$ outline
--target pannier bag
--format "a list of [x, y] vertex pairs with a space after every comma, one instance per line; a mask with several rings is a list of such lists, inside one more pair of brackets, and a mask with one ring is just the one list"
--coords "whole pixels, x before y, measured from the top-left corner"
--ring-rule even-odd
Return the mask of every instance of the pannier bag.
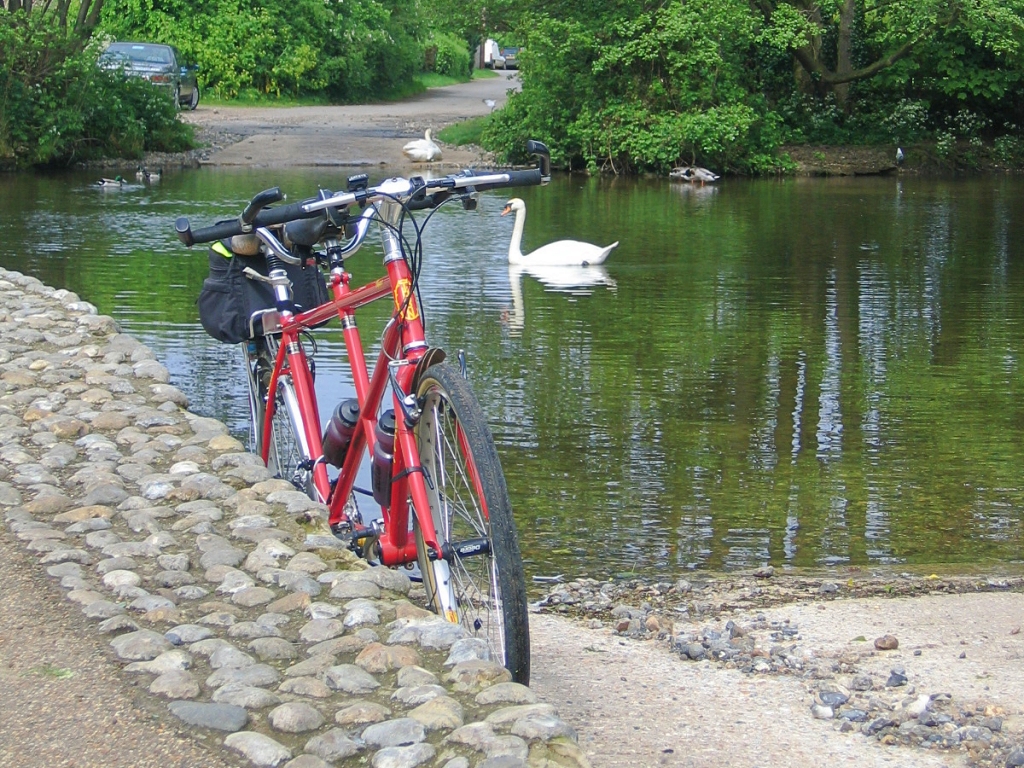
[[[243, 271], [247, 266], [263, 275], [268, 275], [268, 264], [262, 255], [251, 256], [231, 251], [228, 240], [214, 244], [209, 250], [209, 275], [205, 280], [197, 302], [201, 324], [210, 336], [225, 343], [238, 343], [251, 338], [250, 317], [254, 312], [275, 307], [273, 288], [270, 284], [246, 277]], [[294, 301], [300, 311], [311, 309], [330, 300], [324, 277], [310, 253], [301, 266], [283, 264], [292, 285]], [[262, 327], [257, 323], [256, 334], [262, 336]]]

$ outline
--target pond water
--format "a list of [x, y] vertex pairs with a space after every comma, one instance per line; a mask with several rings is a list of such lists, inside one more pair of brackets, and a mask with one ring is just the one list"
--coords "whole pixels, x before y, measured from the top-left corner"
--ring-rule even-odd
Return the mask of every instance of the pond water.
[[[442, 208], [427, 229], [422, 290], [429, 337], [435, 345], [468, 352], [470, 378], [495, 431], [530, 574], [606, 575], [628, 573], [669, 578], [691, 569], [729, 570], [756, 566], [915, 565], [1020, 563], [1024, 503], [1024, 182], [1014, 178], [917, 179], [907, 177], [724, 182], [703, 188], [656, 179], [606, 180], [562, 177], [546, 188], [519, 191], [529, 210], [523, 251], [566, 237], [619, 245], [602, 270], [510, 270], [506, 257], [513, 221], [498, 216], [506, 195], [487, 192], [476, 212]], [[77, 292], [153, 348], [198, 412], [219, 417], [244, 436], [246, 409], [239, 352], [209, 339], [198, 324], [195, 303], [206, 269], [203, 250], [187, 251], [172, 236], [173, 218], [188, 214], [196, 226], [234, 215], [255, 191], [277, 184], [295, 199], [344, 184], [345, 169], [223, 171], [202, 169], [112, 191], [90, 186], [97, 174], [7, 175], [0, 186], [0, 264]], [[337, 332], [323, 329], [316, 358], [319, 396], [331, 405], [352, 392], [338, 365], [344, 351]], [[383, 274], [375, 241], [348, 263], [358, 281]], [[374, 345], [390, 307], [385, 301], [359, 316], [365, 344]]]

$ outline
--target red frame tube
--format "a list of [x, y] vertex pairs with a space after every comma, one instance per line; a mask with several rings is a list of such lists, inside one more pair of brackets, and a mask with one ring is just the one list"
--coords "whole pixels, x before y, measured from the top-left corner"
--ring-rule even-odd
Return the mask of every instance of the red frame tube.
[[[401, 417], [399, 396], [411, 390], [416, 362], [426, 351], [425, 335], [408, 268], [402, 259], [394, 259], [386, 263], [387, 275], [358, 289], [350, 289], [348, 274], [332, 275], [333, 301], [296, 315], [281, 315], [282, 334], [270, 384], [273, 393], [286, 362], [292, 377], [305, 428], [307, 444], [314, 459], [314, 482], [319, 493], [328, 501], [330, 525], [346, 521], [344, 506], [353, 489], [358, 470], [365, 456], [374, 449], [377, 414], [389, 383], [389, 364], [391, 360], [406, 360], [395, 374], [403, 393], [394, 393], [397, 418], [390, 507], [382, 509], [384, 531], [379, 541], [382, 564], [392, 566], [415, 561], [417, 554], [415, 539], [409, 535], [409, 498], [416, 510], [424, 510], [419, 517], [420, 528], [427, 546], [440, 553], [423, 476], [415, 436]], [[332, 490], [322, 454], [319, 414], [312, 380], [299, 333], [336, 316], [343, 322], [343, 333], [360, 409], [359, 425], [354, 434], [335, 485]], [[382, 346], [371, 377], [368, 372], [361, 340], [354, 322], [355, 310], [388, 294], [392, 295], [396, 311], [385, 331]], [[267, 463], [274, 403], [269, 401], [263, 431], [263, 461]]]

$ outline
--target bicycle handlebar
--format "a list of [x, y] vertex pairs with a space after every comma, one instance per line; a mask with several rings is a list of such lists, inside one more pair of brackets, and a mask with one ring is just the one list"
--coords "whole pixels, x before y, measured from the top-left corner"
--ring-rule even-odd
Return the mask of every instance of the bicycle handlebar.
[[[189, 247], [198, 243], [206, 243], [250, 232], [255, 228], [279, 225], [299, 219], [312, 218], [319, 215], [319, 211], [307, 212], [303, 206], [311, 201], [307, 200], [289, 205], [265, 209], [260, 206], [256, 208], [256, 212], [247, 224], [243, 224], [241, 217], [216, 223], [210, 226], [193, 230], [187, 217], [178, 217], [175, 222], [175, 230], [182, 243]], [[256, 201], [255, 197], [246, 208], [247, 212]], [[258, 198], [265, 193], [259, 193]], [[264, 205], [269, 204], [268, 200]]]
[[198, 243], [206, 243], [250, 232], [255, 228], [273, 226], [296, 220], [318, 217], [327, 209], [345, 209], [353, 205], [362, 206], [384, 200], [396, 200], [414, 210], [435, 207], [454, 194], [510, 187], [542, 185], [550, 181], [550, 156], [547, 148], [543, 143], [531, 140], [527, 144], [528, 151], [539, 158], [540, 168], [483, 173], [467, 170], [437, 179], [425, 180], [421, 177], [387, 179], [375, 187], [359, 187], [343, 193], [307, 199], [293, 204], [271, 208], [264, 207], [285, 197], [277, 187], [259, 192], [246, 207], [239, 218], [220, 222], [193, 231], [187, 217], [179, 217], [175, 222], [175, 231], [180, 241], [188, 247]]
[[257, 194], [241, 213], [240, 220], [243, 225], [251, 225], [259, 212], [266, 206], [284, 200], [285, 196], [278, 186], [264, 191]]

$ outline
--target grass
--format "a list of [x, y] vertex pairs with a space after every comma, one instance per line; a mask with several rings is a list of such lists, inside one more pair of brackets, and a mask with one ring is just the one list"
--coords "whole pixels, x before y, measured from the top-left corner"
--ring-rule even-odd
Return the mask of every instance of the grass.
[[[327, 98], [320, 96], [278, 96], [251, 91], [245, 91], [233, 98], [221, 98], [208, 92], [203, 94], [201, 103], [206, 106], [249, 106], [272, 107], [323, 106], [332, 104]], [[396, 101], [420, 94], [429, 88], [443, 87], [478, 79], [486, 79], [499, 77], [498, 73], [487, 69], [475, 69], [470, 78], [459, 78], [433, 73], [421, 73], [415, 76], [410, 84], [387, 93], [379, 100], [384, 101]]]
[[469, 144], [480, 145], [481, 134], [492, 118], [487, 115], [470, 119], [447, 127], [439, 132], [438, 137], [443, 142], [457, 146], [461, 146]]
[[68, 679], [74, 676], [75, 672], [69, 669], [61, 668], [55, 665], [47, 663], [30, 669], [30, 671], [40, 676], [58, 680]]

